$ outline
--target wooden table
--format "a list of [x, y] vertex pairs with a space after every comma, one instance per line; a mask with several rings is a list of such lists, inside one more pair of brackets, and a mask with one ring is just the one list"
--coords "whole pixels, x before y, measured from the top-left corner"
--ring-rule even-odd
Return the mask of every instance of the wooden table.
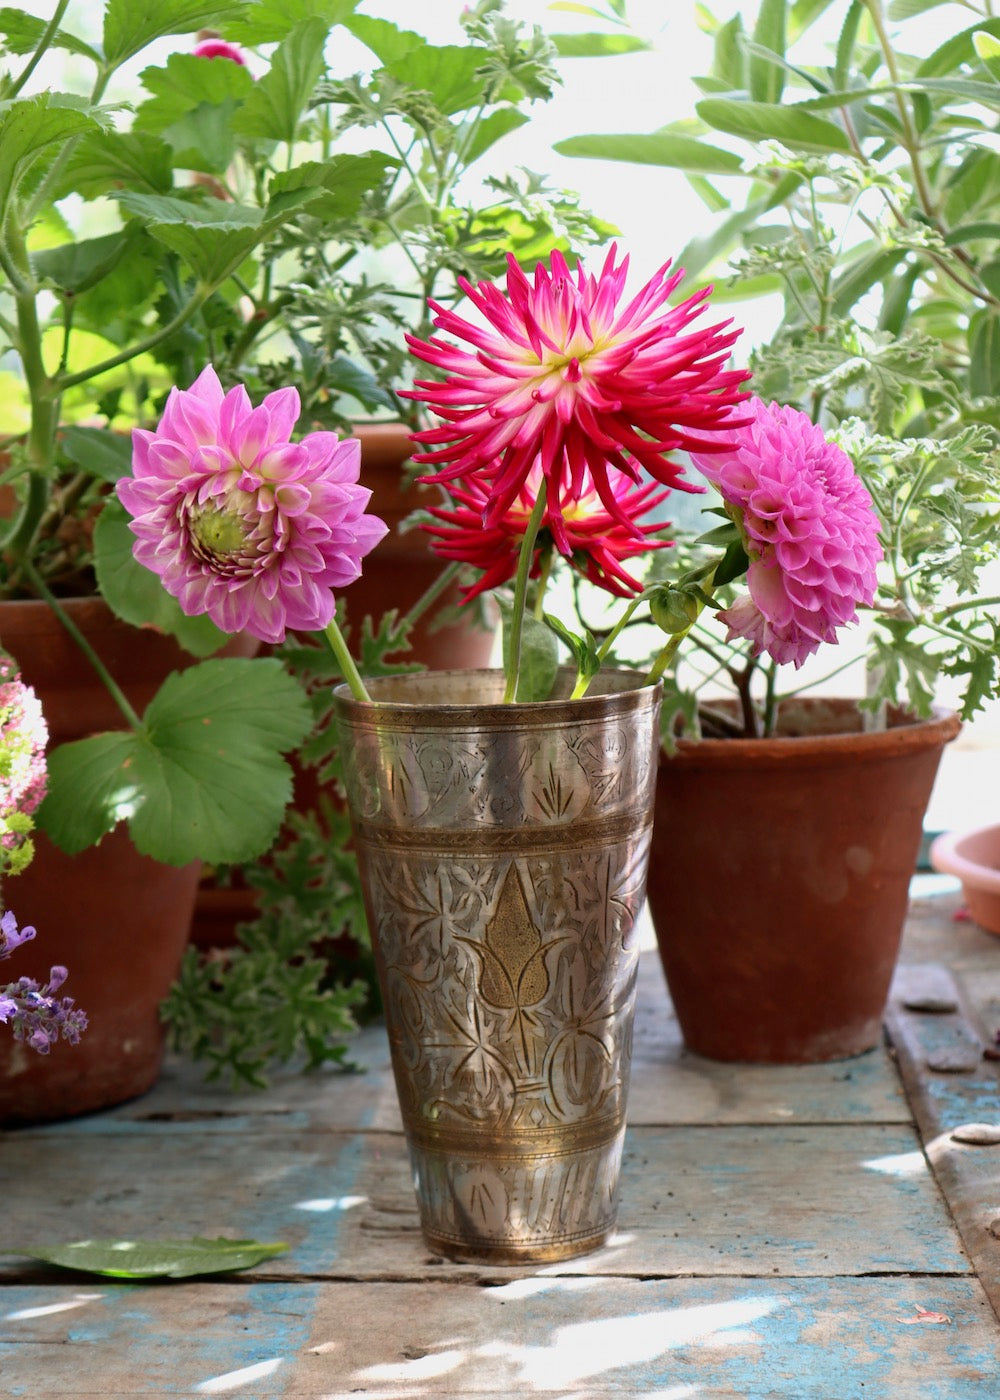
[[998, 1065], [982, 1054], [1000, 1024], [1000, 941], [955, 918], [955, 898], [914, 903], [887, 1024], [891, 1045], [855, 1060], [806, 1068], [729, 1067], [684, 1052], [654, 951], [644, 952], [619, 1233], [602, 1252], [555, 1267], [489, 1268], [451, 1264], [429, 1254], [419, 1233], [383, 1031], [370, 1027], [357, 1041], [364, 1075], [279, 1076], [263, 1094], [234, 1095], [204, 1087], [190, 1066], [170, 1062], [156, 1091], [114, 1111], [69, 1123], [0, 1133], [4, 1231], [0, 1251], [91, 1236], [227, 1236], [289, 1241], [291, 1250], [252, 1272], [204, 1281], [136, 1285], [48, 1270], [0, 1252], [0, 1396], [9, 1397], [307, 1397], [311, 1400], [555, 1396], [566, 1400], [623, 1395], [668, 1400], [696, 1397], [910, 1400], [1000, 1396], [1000, 1242], [989, 1228], [1000, 1216], [1000, 1148], [959, 1142], [951, 1134], [970, 1122], [1000, 1123]]

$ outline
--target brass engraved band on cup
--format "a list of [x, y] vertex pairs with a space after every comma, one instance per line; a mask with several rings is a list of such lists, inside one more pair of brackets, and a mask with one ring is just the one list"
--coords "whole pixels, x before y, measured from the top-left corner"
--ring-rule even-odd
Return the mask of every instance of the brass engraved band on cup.
[[624, 1128], [624, 1111], [610, 1116], [578, 1123], [534, 1128], [531, 1132], [505, 1131], [486, 1124], [482, 1129], [452, 1124], [438, 1125], [426, 1119], [405, 1115], [407, 1133], [414, 1146], [427, 1153], [460, 1157], [468, 1155], [485, 1157], [492, 1161], [507, 1160], [514, 1161], [553, 1159], [594, 1151], [614, 1143]]
[[642, 814], [623, 812], [610, 817], [574, 822], [566, 827], [526, 825], [512, 828], [478, 826], [473, 829], [421, 828], [404, 829], [393, 825], [363, 820], [354, 822], [354, 834], [358, 842], [376, 847], [416, 851], [424, 850], [444, 853], [513, 853], [567, 850], [567, 831], [572, 831], [574, 849], [598, 848], [616, 842], [641, 840], [651, 828], [651, 821]]

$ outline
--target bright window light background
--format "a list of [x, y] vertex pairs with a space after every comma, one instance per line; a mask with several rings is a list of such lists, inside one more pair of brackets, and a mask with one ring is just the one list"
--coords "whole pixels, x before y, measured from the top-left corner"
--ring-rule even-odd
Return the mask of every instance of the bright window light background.
[[[691, 116], [701, 95], [692, 77], [709, 70], [712, 39], [698, 26], [696, 0], [630, 0], [627, 17], [634, 31], [650, 43], [650, 51], [603, 58], [561, 60], [563, 82], [550, 102], [532, 104], [529, 124], [507, 136], [481, 163], [483, 174], [503, 174], [522, 165], [546, 175], [552, 184], [579, 192], [584, 205], [619, 228], [618, 249], [629, 254], [635, 286], [650, 276], [663, 262], [676, 256], [693, 235], [710, 229], [712, 216], [679, 171], [656, 167], [562, 157], [551, 148], [563, 138], [584, 133], [650, 132], [669, 122]], [[993, 702], [946, 751], [926, 821], [930, 830], [972, 826], [1000, 818], [1000, 702]], [[460, 0], [430, 0], [417, 10], [410, 0], [364, 0], [363, 11], [421, 31], [434, 43], [462, 42]], [[775, 296], [727, 303], [716, 312], [733, 318], [745, 331], [736, 351], [742, 359], [771, 333], [781, 311]], [[850, 648], [860, 659], [864, 636], [859, 631], [853, 639], [811, 661], [799, 676], [829, 693], [858, 693], [863, 686], [861, 662], [825, 684], [823, 675], [844, 661]], [[610, 27], [595, 19], [528, 0], [507, 0], [507, 13], [552, 32], [577, 32]], [[910, 20], [907, 33], [930, 50], [955, 30], [964, 11], [960, 5], [945, 5], [921, 17], [919, 34]], [[165, 40], [128, 68], [107, 98], [119, 97], [141, 67], [193, 42], [185, 35]], [[835, 39], [846, 12], [847, 0], [838, 0], [808, 38], [808, 56], [813, 58], [821, 41]], [[340, 30], [336, 34], [338, 66], [349, 73], [370, 64], [370, 53]], [[100, 8], [75, 0], [67, 23], [98, 37]], [[720, 0], [708, 6], [722, 22], [741, 10], [747, 29], [752, 27], [757, 4]], [[43, 81], [61, 85], [73, 60], [55, 53], [43, 71]], [[29, 0], [24, 10], [47, 18], [52, 7], [43, 0]], [[89, 224], [90, 211], [81, 208], [79, 215]], [[368, 144], [360, 132], [360, 148]]]

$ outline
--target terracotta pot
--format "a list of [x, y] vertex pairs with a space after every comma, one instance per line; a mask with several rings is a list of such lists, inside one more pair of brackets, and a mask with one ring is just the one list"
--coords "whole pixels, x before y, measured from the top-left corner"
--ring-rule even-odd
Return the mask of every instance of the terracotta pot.
[[[150, 1088], [158, 1074], [164, 1043], [157, 1007], [173, 982], [187, 941], [200, 868], [198, 863], [181, 868], [162, 865], [137, 853], [123, 827], [79, 855], [67, 857], [38, 832], [35, 859], [24, 873], [5, 882], [3, 897], [21, 924], [35, 924], [38, 936], [3, 966], [7, 976], [31, 975], [43, 981], [51, 965], [64, 964], [70, 972], [63, 994], [72, 995], [89, 1016], [89, 1027], [77, 1047], [59, 1044], [44, 1058], [0, 1035], [0, 1120], [9, 1123], [61, 1118], [122, 1102]], [[23, 678], [37, 690], [50, 730], [50, 746], [123, 725], [120, 713], [83, 655], [44, 602], [0, 602], [0, 640], [19, 662]], [[193, 664], [193, 659], [168, 637], [119, 622], [99, 598], [63, 599], [64, 605], [141, 714], [167, 674]], [[226, 651], [247, 655], [257, 649], [252, 639], [238, 639]]]
[[989, 932], [1000, 935], [1000, 825], [995, 824], [968, 831], [942, 834], [935, 839], [930, 848], [930, 863], [938, 871], [956, 876], [961, 880], [964, 900], [969, 914], [980, 926]]
[[[415, 510], [437, 503], [440, 498], [432, 486], [405, 484], [403, 468], [413, 452], [408, 429], [404, 424], [393, 422], [358, 425], [354, 430], [362, 445], [361, 483], [373, 491], [368, 509], [386, 522], [390, 532], [363, 562], [362, 576], [342, 592], [353, 636], [357, 633], [366, 614], [377, 623], [393, 607], [403, 615], [435, 581], [446, 564], [432, 552], [428, 535], [419, 529], [399, 532], [400, 523]], [[410, 658], [433, 670], [460, 668], [479, 669], [488, 665], [493, 647], [493, 631], [476, 624], [474, 607], [468, 608], [466, 617], [447, 627], [432, 627], [434, 610], [414, 627]], [[444, 597], [444, 604], [457, 604], [461, 595], [454, 586]]]
[[648, 886], [649, 903], [669, 990], [688, 1049], [708, 1057], [727, 1061], [805, 1063], [848, 1057], [871, 1049], [880, 1039], [882, 1016], [899, 947], [926, 809], [943, 747], [961, 728], [956, 716], [942, 712], [926, 723], [897, 718], [882, 732], [863, 732], [854, 701], [811, 699], [786, 705], [779, 737], [757, 740], [731, 739], [682, 742], [674, 756], [661, 758]]

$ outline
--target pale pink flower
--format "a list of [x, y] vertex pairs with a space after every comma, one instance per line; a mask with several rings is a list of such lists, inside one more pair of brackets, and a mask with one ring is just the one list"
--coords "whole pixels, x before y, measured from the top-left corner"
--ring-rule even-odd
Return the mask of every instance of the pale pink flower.
[[157, 429], [133, 431], [133, 478], [118, 483], [118, 497], [131, 515], [135, 558], [156, 573], [187, 614], [207, 614], [226, 632], [246, 631], [268, 643], [281, 642], [287, 630], [320, 630], [330, 622], [335, 608], [331, 589], [346, 587], [361, 574], [361, 560], [387, 532], [385, 523], [364, 511], [372, 493], [359, 483], [360, 443], [329, 432], [312, 432], [295, 444], [289, 440], [301, 407], [294, 388], [278, 389], [255, 408], [242, 384], [225, 393], [212, 366], [207, 367], [188, 390], [172, 389]]
[[876, 566], [884, 554], [878, 539], [879, 525], [869, 494], [844, 451], [829, 441], [804, 412], [753, 398], [739, 410], [752, 420], [737, 430], [736, 450], [716, 455], [692, 454], [694, 463], [718, 489], [742, 533], [750, 563], [746, 578], [749, 593], [718, 615], [729, 625], [729, 636], [750, 639], [755, 656], [765, 650], [776, 662], [799, 665], [824, 642], [835, 642], [837, 629], [856, 620], [858, 604], [871, 605], [876, 591]]
[[422, 400], [445, 422], [415, 435], [418, 442], [435, 449], [415, 458], [440, 468], [434, 480], [447, 481], [479, 474], [492, 482], [485, 523], [494, 525], [517, 497], [538, 461], [556, 515], [593, 486], [608, 513], [626, 527], [630, 524], [612, 484], [615, 472], [639, 481], [638, 466], [663, 485], [684, 487], [682, 467], [667, 456], [676, 449], [714, 451], [712, 438], [741, 394], [746, 371], [723, 368], [739, 331], [727, 331], [728, 321], [688, 332], [689, 324], [701, 313], [710, 289], [703, 289], [672, 308], [665, 304], [684, 276], [681, 269], [669, 276], [667, 263], [623, 306], [628, 257], [616, 266], [613, 246], [598, 276], [588, 275], [581, 261], [572, 275], [561, 253], [552, 252], [549, 267], [539, 263], [531, 283], [513, 257], [508, 257], [507, 293], [491, 283], [458, 282], [486, 324], [476, 324], [432, 301], [435, 327], [470, 345], [471, 350], [435, 337], [427, 341], [407, 336], [412, 353], [447, 373], [444, 382], [418, 381], [409, 396]]
[[[550, 542], [569, 560], [572, 567], [596, 585], [617, 596], [628, 597], [640, 592], [643, 584], [621, 567], [624, 560], [664, 547], [670, 542], [649, 537], [665, 528], [667, 521], [639, 522], [670, 494], [667, 489], [657, 490], [654, 483], [636, 484], [619, 475], [611, 484], [621, 511], [631, 524], [625, 528], [602, 505], [592, 482], [563, 510], [548, 496], [534, 556], [532, 576], [538, 575], [542, 550]], [[522, 541], [536, 501], [541, 479], [541, 469], [536, 465], [514, 501], [492, 526], [483, 525], [483, 515], [489, 499], [489, 485], [478, 477], [448, 487], [453, 504], [429, 509], [439, 523], [422, 526], [434, 537], [433, 548], [441, 557], [467, 563], [482, 571], [479, 579], [465, 591], [463, 602], [510, 581], [516, 574]], [[556, 521], [562, 544], [557, 541]]]
[[7, 657], [0, 655], [0, 818], [6, 819], [16, 812], [27, 817], [34, 813], [45, 795], [47, 780], [45, 751], [48, 740], [48, 730], [40, 702], [33, 688], [23, 682], [15, 664]]

